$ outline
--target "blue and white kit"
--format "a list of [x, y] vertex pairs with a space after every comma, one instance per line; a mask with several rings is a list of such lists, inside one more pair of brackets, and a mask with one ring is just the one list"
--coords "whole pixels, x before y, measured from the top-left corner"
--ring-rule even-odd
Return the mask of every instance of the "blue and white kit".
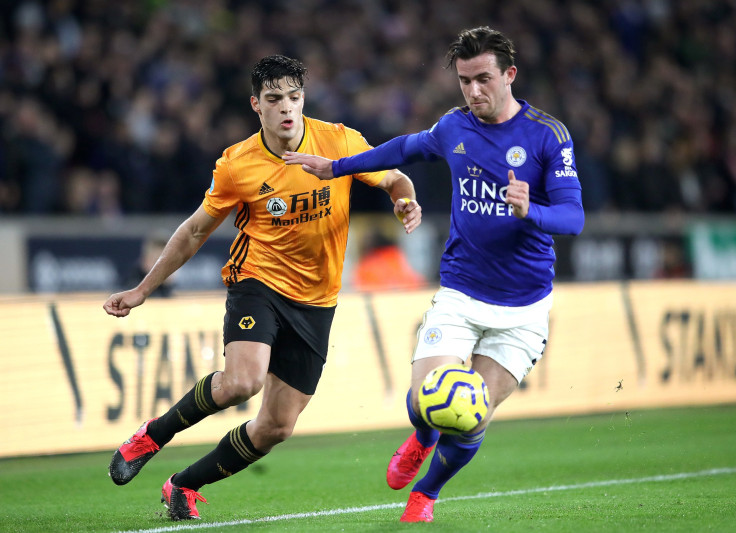
[[[440, 266], [440, 283], [486, 303], [505, 306], [526, 306], [541, 300], [551, 292], [554, 269], [553, 234], [576, 234], [581, 231], [584, 217], [572, 141], [568, 131], [562, 122], [518, 99], [522, 109], [508, 121], [498, 124], [483, 124], [465, 107], [451, 109], [429, 130], [396, 138], [361, 154], [332, 162], [335, 177], [357, 172], [392, 168], [415, 161], [444, 159], [450, 167], [453, 188], [450, 231]], [[523, 220], [515, 217], [505, 199], [509, 169], [514, 171], [516, 179], [529, 183], [530, 203], [528, 216]]]

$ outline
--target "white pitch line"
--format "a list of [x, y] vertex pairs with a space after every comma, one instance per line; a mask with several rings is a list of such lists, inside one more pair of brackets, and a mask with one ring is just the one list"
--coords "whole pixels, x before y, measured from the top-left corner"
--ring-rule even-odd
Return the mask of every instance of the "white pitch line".
[[[641, 483], [674, 481], [684, 479], [719, 475], [736, 474], [736, 468], [715, 468], [696, 472], [689, 472], [666, 475], [660, 475], [637, 478], [616, 479], [565, 485], [557, 485], [527, 489], [521, 489], [508, 491], [479, 493], [475, 495], [451, 497], [438, 499], [437, 502], [444, 502], [494, 498], [498, 497], [524, 495], [538, 493], [574, 490], [610, 486]], [[258, 518], [253, 520], [245, 519], [225, 522], [189, 523], [156, 528], [122, 531], [117, 533], [160, 533], [193, 530], [281, 521], [296, 519], [359, 513], [385, 509], [403, 508], [406, 504], [402, 502], [368, 506], [289, 514]]]

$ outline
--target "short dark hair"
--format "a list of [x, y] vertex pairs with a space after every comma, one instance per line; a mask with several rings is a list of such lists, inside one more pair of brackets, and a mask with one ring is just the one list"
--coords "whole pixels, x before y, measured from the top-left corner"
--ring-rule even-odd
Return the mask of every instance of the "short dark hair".
[[305, 79], [307, 75], [307, 69], [300, 61], [281, 55], [272, 55], [263, 58], [256, 63], [252, 71], [251, 76], [252, 93], [257, 99], [264, 87], [271, 89], [276, 89], [278, 80], [285, 78], [290, 86], [296, 88], [303, 88]]
[[497, 63], [502, 73], [506, 71], [509, 67], [514, 65], [514, 58], [515, 50], [512, 41], [500, 32], [487, 26], [483, 26], [461, 31], [456, 40], [450, 45], [446, 56], [448, 60], [447, 67], [454, 67], [457, 59], [469, 60], [484, 53], [493, 53], [496, 57]]

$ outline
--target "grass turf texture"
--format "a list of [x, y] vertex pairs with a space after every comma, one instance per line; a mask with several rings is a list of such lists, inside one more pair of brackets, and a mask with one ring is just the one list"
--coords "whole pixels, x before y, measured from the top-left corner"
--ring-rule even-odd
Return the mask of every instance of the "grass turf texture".
[[[736, 475], [736, 405], [701, 408], [657, 410], [566, 418], [494, 422], [473, 462], [446, 485], [435, 508], [434, 524], [403, 524], [398, 521], [412, 485], [400, 491], [390, 491], [385, 482], [385, 465], [395, 449], [408, 434], [408, 430], [295, 437], [276, 448], [270, 455], [240, 474], [201, 489], [210, 504], [198, 503], [202, 521], [170, 522], [159, 499], [161, 486], [168, 476], [207, 453], [212, 447], [168, 447], [162, 450], [129, 485], [118, 487], [107, 477], [107, 466], [112, 452], [0, 460], [0, 531], [21, 532], [146, 530], [150, 531], [187, 530], [196, 525], [195, 531], [274, 531], [315, 532], [332, 531], [389, 532], [425, 530], [454, 532], [463, 531], [545, 532], [596, 531], [736, 531], [734, 519]], [[727, 467], [729, 472], [678, 479], [645, 480], [650, 477], [702, 471]], [[614, 480], [633, 480], [622, 484], [584, 485]], [[307, 516], [283, 517], [303, 513]]]

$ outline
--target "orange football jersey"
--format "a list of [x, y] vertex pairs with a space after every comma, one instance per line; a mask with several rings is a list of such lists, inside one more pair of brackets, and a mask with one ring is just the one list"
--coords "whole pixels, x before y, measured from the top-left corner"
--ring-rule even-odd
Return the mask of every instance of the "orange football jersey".
[[[335, 306], [340, 287], [348, 233], [350, 194], [353, 177], [375, 187], [383, 178], [386, 172], [364, 173], [324, 181], [302, 170], [299, 165], [288, 165], [266, 147], [259, 133], [226, 149], [216, 165], [211, 186], [205, 195], [203, 207], [210, 216], [218, 217], [237, 208], [235, 224], [239, 232], [230, 249], [230, 259], [222, 270], [223, 282], [229, 285], [246, 278], [256, 278], [279, 293], [297, 302], [318, 306]], [[360, 133], [341, 124], [333, 124], [304, 117], [305, 133], [297, 151], [335, 159], [363, 152], [371, 148]]]

